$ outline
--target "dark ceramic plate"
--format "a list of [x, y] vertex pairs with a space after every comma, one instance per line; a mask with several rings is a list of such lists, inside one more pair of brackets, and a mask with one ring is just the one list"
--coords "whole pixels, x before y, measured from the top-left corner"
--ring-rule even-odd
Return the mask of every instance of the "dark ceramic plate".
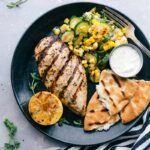
[[[28, 84], [31, 80], [30, 73], [37, 70], [35, 61], [33, 56], [34, 54], [34, 49], [37, 44], [39, 40], [48, 35], [53, 27], [61, 24], [64, 18], [74, 15], [80, 16], [84, 12], [89, 10], [94, 7], [97, 7], [97, 11], [101, 11], [105, 6], [99, 4], [91, 3], [73, 3], [56, 8], [48, 12], [42, 16], [31, 25], [25, 33], [21, 39], [15, 51], [12, 62], [11, 71], [11, 78], [13, 91], [20, 108], [30, 123], [41, 132], [48, 136], [61, 141], [68, 143], [80, 145], [89, 145], [103, 143], [111, 140], [121, 135], [127, 131], [132, 127], [138, 122], [142, 115], [140, 115], [137, 119], [127, 125], [123, 125], [120, 121], [116, 124], [107, 131], [97, 132], [84, 132], [82, 127], [77, 127], [72, 125], [68, 125], [64, 124], [61, 128], [57, 124], [53, 126], [44, 127], [37, 124], [32, 120], [28, 112], [28, 101], [32, 94], [29, 88]], [[150, 73], [149, 68], [150, 64], [150, 60], [144, 54], [144, 65], [141, 71], [138, 75], [138, 77], [146, 80], [150, 80]], [[136, 29], [136, 34], [139, 40], [146, 46], [150, 49], [148, 42], [140, 29], [127, 17], [124, 14], [123, 16], [127, 19], [133, 23]], [[72, 113], [66, 108], [65, 109], [64, 116], [70, 121], [78, 119], [78, 117]], [[95, 90], [95, 86], [89, 82], [88, 95], [88, 101]], [[45, 89], [44, 85], [40, 82], [37, 91]]]

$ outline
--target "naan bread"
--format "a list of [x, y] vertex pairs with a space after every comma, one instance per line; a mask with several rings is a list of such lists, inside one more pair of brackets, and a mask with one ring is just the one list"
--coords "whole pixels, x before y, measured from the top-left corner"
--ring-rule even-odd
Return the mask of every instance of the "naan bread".
[[128, 104], [130, 100], [134, 95], [136, 90], [137, 90], [138, 86], [138, 85], [135, 81], [127, 79], [123, 79], [115, 75], [112, 71], [107, 70], [103, 70], [101, 74], [99, 86], [98, 84], [97, 87], [96, 87], [101, 100], [104, 106], [105, 107], [107, 108], [110, 114], [110, 115], [114, 115], [118, 113]]
[[87, 110], [84, 122], [84, 130], [89, 131], [96, 129], [99, 130], [106, 130], [110, 128], [110, 126], [111, 126], [118, 121], [119, 121], [120, 118], [118, 114], [113, 116], [110, 116], [109, 112], [108, 112], [102, 104], [102, 103], [99, 99], [98, 93], [96, 91], [89, 102], [87, 109]]
[[150, 82], [142, 80], [137, 81], [137, 80], [134, 82], [138, 83], [138, 89], [136, 91], [134, 95], [135, 96], [131, 98], [129, 104], [125, 106], [125, 107], [121, 112], [121, 117], [122, 123], [127, 123], [133, 120], [143, 112], [144, 110], [148, 105], [150, 101]]

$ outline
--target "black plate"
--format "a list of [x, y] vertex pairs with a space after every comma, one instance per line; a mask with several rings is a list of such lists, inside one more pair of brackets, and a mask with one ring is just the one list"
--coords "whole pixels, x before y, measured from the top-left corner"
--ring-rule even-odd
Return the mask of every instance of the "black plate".
[[[120, 121], [116, 124], [107, 131], [97, 132], [84, 132], [82, 127], [76, 127], [72, 125], [64, 125], [60, 128], [57, 124], [53, 126], [48, 127], [44, 127], [40, 126], [33, 121], [30, 117], [27, 107], [28, 105], [28, 101], [32, 94], [29, 89], [28, 84], [31, 79], [30, 77], [30, 73], [37, 70], [35, 61], [33, 56], [35, 47], [39, 41], [41, 39], [50, 33], [51, 29], [55, 26], [61, 24], [64, 18], [74, 15], [80, 16], [84, 12], [89, 10], [93, 7], [97, 7], [98, 12], [104, 8], [103, 5], [92, 3], [73, 3], [71, 4], [65, 5], [54, 9], [48, 12], [41, 17], [33, 23], [25, 33], [21, 39], [15, 51], [12, 62], [11, 71], [11, 78], [13, 91], [20, 108], [28, 120], [33, 126], [46, 135], [55, 139], [68, 143], [80, 145], [89, 145], [103, 143], [111, 140], [121, 135], [127, 131], [133, 126], [137, 123], [141, 116], [132, 122], [124, 126]], [[144, 65], [140, 73], [139, 73], [138, 77], [146, 80], [150, 80], [150, 73], [149, 68], [150, 64], [150, 60], [144, 54]], [[150, 49], [148, 42], [142, 32], [128, 17], [124, 16], [124, 17], [132, 22], [135, 26], [136, 30], [136, 34], [139, 40], [146, 46]], [[65, 112], [64, 114], [70, 121], [79, 118], [73, 114], [65, 108]], [[96, 87], [89, 83], [89, 90], [88, 101], [94, 92], [95, 88]], [[40, 90], [45, 89], [44, 85], [40, 82], [40, 87], [37, 89]]]

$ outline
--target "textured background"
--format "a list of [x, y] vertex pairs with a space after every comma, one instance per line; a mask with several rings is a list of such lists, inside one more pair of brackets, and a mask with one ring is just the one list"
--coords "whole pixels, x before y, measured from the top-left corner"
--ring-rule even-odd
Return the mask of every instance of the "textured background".
[[[6, 4], [11, 1], [5, 0], [0, 0], [0, 40], [1, 38], [0, 47], [0, 150], [3, 145], [8, 139], [6, 130], [3, 124], [3, 119], [6, 117], [10, 118], [10, 120], [14, 121], [18, 128], [18, 132], [17, 136], [21, 141], [21, 150], [54, 150], [58, 147], [63, 148], [68, 145], [48, 138], [44, 136], [30, 125], [22, 114], [15, 100], [12, 90], [10, 80], [10, 69], [12, 57], [16, 46], [20, 38], [27, 28], [40, 16], [52, 8], [61, 5], [65, 3], [75, 2], [79, 2], [79, 0], [29, 0], [18, 8], [11, 9], [7, 9]], [[142, 30], [150, 42], [150, 16], [149, 18], [150, 10], [150, 0], [137, 0], [133, 1], [129, 0], [91, 0], [91, 2], [95, 2], [99, 3], [106, 4], [119, 10], [124, 13], [132, 19]]]

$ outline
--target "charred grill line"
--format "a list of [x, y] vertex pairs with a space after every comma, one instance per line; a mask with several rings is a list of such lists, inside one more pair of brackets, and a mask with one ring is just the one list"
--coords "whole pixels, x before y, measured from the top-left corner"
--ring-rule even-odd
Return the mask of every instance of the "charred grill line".
[[[115, 75], [112, 74], [112, 76], [118, 85], [119, 88], [121, 89], [121, 85], [118, 79]], [[124, 91], [121, 90], [122, 95], [123, 95], [124, 98], [125, 96], [125, 95]]]
[[47, 68], [44, 72], [42, 77], [41, 77], [43, 82], [44, 82], [47, 74], [50, 69], [54, 63], [55, 63], [59, 56], [62, 50], [64, 49], [65, 45], [62, 45], [59, 51], [60, 53], [57, 54], [54, 58], [52, 62]]
[[[80, 83], [76, 89], [76, 90], [72, 97], [73, 103], [76, 98], [77, 94], [81, 87], [83, 83], [82, 80], [83, 82], [83, 76], [82, 79], [80, 82]], [[81, 76], [82, 76], [82, 75], [81, 74]]]
[[115, 75], [113, 73], [112, 76], [115, 81], [118, 85], [118, 87], [122, 88], [121, 87], [121, 85], [119, 81]]
[[103, 80], [100, 82], [102, 83], [104, 87], [104, 91], [108, 94], [109, 98], [112, 102], [113, 106], [116, 107], [115, 102], [114, 104], [112, 97], [111, 99], [109, 91], [105, 88], [105, 84]]
[[43, 49], [40, 53], [41, 53], [39, 57], [37, 63], [38, 61], [38, 64], [44, 59], [46, 55], [46, 51], [49, 50], [50, 47], [47, 47]]
[[71, 59], [73, 55], [73, 53], [71, 51], [68, 56], [68, 58], [65, 63], [63, 67], [60, 69], [54, 81], [53, 82], [51, 88], [52, 86], [52, 91], [53, 93], [53, 88], [55, 85], [58, 79], [62, 74], [65, 68]]
[[59, 56], [60, 55], [56, 55], [53, 60], [52, 62], [47, 68], [44, 72], [42, 78], [41, 76], [43, 83], [45, 81], [47, 73], [52, 66], [58, 58]]
[[60, 93], [60, 97], [63, 98], [63, 96], [64, 92], [74, 77], [75, 74], [77, 70], [79, 65], [79, 61], [78, 61], [74, 69], [72, 74], [69, 79], [66, 86], [64, 87]]
[[[48, 48], [49, 48], [53, 45], [54, 41], [55, 43], [58, 38], [58, 36], [54, 36], [47, 47], [46, 47], [41, 51], [38, 53], [36, 53], [35, 57], [36, 56], [47, 49]], [[37, 46], [37, 49], [38, 47], [41, 43], [43, 39], [41, 40], [40, 41]]]

